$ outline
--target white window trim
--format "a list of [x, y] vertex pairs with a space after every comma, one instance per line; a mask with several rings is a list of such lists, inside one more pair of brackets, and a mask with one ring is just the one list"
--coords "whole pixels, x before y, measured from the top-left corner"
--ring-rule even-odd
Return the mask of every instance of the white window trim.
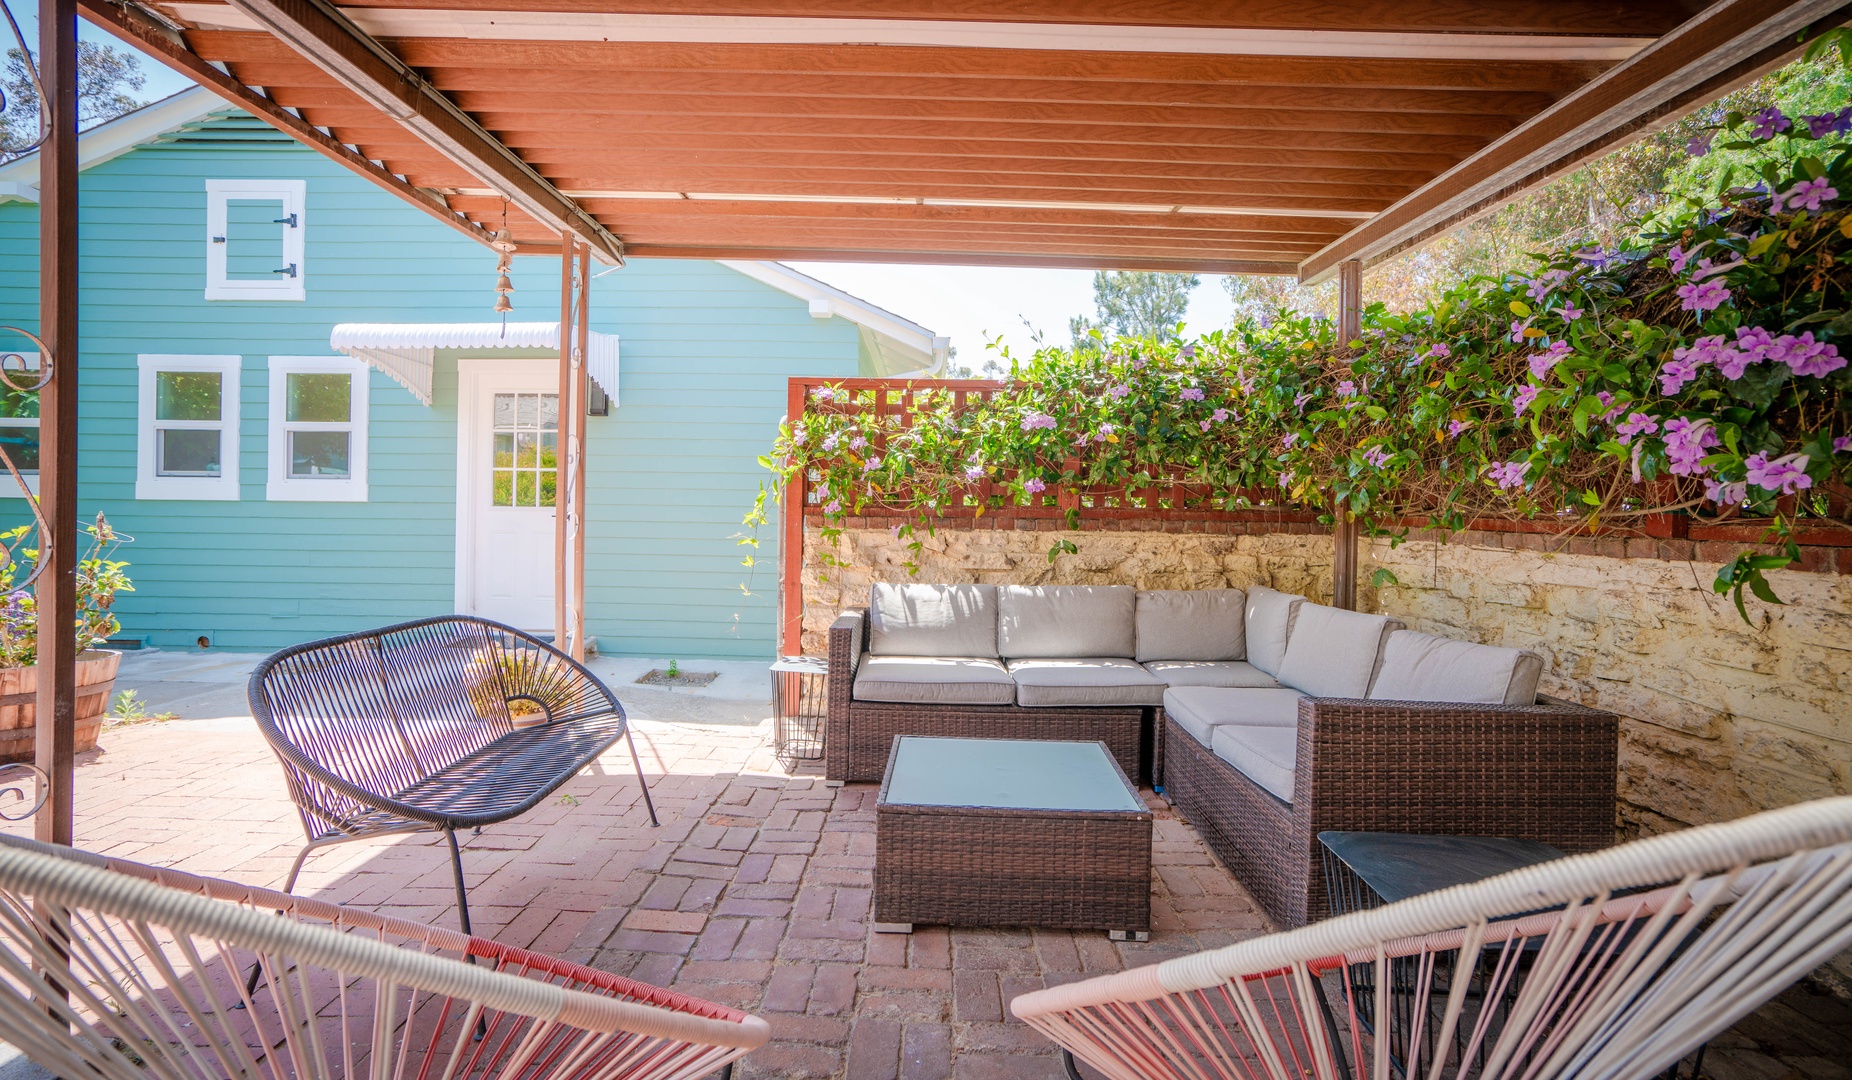
[[[0, 464], [0, 498], [24, 498], [3, 464]], [[36, 352], [23, 352], [8, 350], [2, 355], [22, 357], [24, 371], [37, 371], [40, 354]], [[40, 471], [20, 469], [21, 476], [31, 494], [36, 497], [40, 491]], [[23, 418], [0, 420], [0, 426], [41, 426], [38, 420], [34, 420], [28, 425]], [[29, 384], [30, 380], [20, 373], [22, 369], [14, 368], [9, 365], [6, 375], [13, 380]]]
[[[364, 362], [347, 357], [309, 356], [271, 356], [269, 360], [268, 459], [267, 498], [271, 501], [360, 502], [368, 501], [369, 367]], [[287, 422], [287, 376], [292, 373], [337, 373], [351, 376], [350, 420], [346, 424], [297, 422]], [[288, 473], [289, 458], [287, 434], [291, 430], [318, 431], [346, 431], [350, 433], [349, 457], [350, 475], [347, 479], [290, 477]]]
[[[240, 377], [242, 356], [202, 355], [142, 354], [138, 356], [138, 441], [136, 499], [144, 500], [238, 501], [240, 497]], [[155, 420], [155, 374], [161, 371], [218, 373], [222, 376], [221, 391], [221, 474], [217, 477], [187, 477], [159, 476], [156, 471]]]
[[[301, 301], [306, 299], [306, 180], [223, 180], [207, 179], [206, 248], [207, 273], [205, 299], [228, 301]], [[296, 214], [296, 227], [281, 225], [283, 264], [296, 266], [296, 276], [277, 275], [274, 280], [233, 281], [227, 278], [227, 244], [218, 239], [227, 236], [227, 203], [229, 199], [278, 199], [284, 206], [284, 216]]]

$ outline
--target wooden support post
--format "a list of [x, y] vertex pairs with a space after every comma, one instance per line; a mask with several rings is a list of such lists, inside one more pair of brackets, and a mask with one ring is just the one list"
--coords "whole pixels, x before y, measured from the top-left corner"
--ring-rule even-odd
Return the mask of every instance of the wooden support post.
[[568, 616], [569, 524], [571, 513], [568, 448], [571, 426], [571, 412], [568, 406], [573, 382], [570, 345], [574, 316], [576, 245], [572, 236], [563, 237], [561, 262], [558, 366], [556, 460], [554, 574], [554, 647], [568, 650], [570, 629]]
[[[805, 535], [804, 517], [808, 494], [807, 476], [801, 473], [793, 475], [786, 485], [782, 500], [780, 559], [780, 609], [781, 621], [780, 650], [783, 655], [801, 656], [803, 612], [802, 570]], [[793, 377], [788, 380], [787, 422], [794, 428], [802, 421], [808, 390], [804, 379]]]
[[[570, 476], [568, 538], [570, 548], [568, 630], [572, 656], [582, 663], [586, 657], [585, 629], [586, 611], [585, 592], [586, 498], [588, 391], [589, 303], [591, 251], [587, 245], [577, 245], [577, 276], [576, 317], [572, 337], [572, 397], [570, 411], [573, 435], [569, 455]], [[566, 341], [566, 330], [562, 324], [561, 341]], [[562, 401], [562, 415], [566, 414], [566, 402]]]
[[[1333, 606], [1353, 611], [1356, 607], [1358, 553], [1358, 531], [1356, 522], [1344, 507], [1334, 506], [1333, 540], [1334, 544], [1333, 579]], [[1350, 259], [1339, 266], [1338, 336], [1340, 347], [1345, 347], [1361, 333], [1361, 302], [1362, 264]]]
[[38, 665], [35, 762], [51, 782], [48, 797], [35, 819], [35, 836], [42, 841], [69, 846], [74, 835], [75, 559], [80, 539], [76, 501], [78, 374], [78, 139], [76, 25], [76, 0], [41, 0], [39, 61], [45, 97], [41, 105], [51, 123], [51, 134], [40, 155], [40, 335], [46, 348], [40, 363], [50, 365], [50, 379], [40, 391], [40, 504], [44, 522], [38, 557], [46, 567], [36, 582]]

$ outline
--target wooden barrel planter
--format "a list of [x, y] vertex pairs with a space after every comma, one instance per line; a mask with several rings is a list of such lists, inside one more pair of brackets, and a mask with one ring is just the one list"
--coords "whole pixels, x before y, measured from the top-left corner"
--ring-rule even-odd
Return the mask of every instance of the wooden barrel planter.
[[[35, 722], [38, 667], [0, 669], [0, 762], [32, 761], [35, 751], [36, 733]], [[120, 651], [90, 650], [80, 655], [76, 662], [75, 749], [80, 752], [95, 748], [121, 658]]]

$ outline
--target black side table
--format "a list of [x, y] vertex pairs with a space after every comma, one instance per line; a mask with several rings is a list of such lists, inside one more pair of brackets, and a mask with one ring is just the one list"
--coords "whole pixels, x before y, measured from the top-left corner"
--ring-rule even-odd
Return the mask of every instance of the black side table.
[[1332, 915], [1375, 907], [1452, 886], [1474, 882], [1517, 869], [1563, 857], [1564, 853], [1545, 842], [1487, 837], [1469, 837], [1370, 832], [1326, 831], [1319, 834]]

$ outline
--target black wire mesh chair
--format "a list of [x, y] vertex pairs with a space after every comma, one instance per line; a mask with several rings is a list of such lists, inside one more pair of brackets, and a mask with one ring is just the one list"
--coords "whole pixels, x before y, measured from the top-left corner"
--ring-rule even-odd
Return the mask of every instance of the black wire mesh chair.
[[299, 645], [280, 651], [256, 667], [249, 684], [249, 702], [259, 728], [279, 758], [308, 840], [291, 867], [283, 891], [292, 889], [308, 855], [323, 846], [382, 835], [437, 830], [448, 839], [462, 931], [471, 933], [465, 882], [455, 830], [509, 821], [531, 809], [621, 739], [628, 743], [652, 826], [659, 823], [622, 706], [598, 677], [554, 647], [509, 626], [473, 617], [445, 615]]

